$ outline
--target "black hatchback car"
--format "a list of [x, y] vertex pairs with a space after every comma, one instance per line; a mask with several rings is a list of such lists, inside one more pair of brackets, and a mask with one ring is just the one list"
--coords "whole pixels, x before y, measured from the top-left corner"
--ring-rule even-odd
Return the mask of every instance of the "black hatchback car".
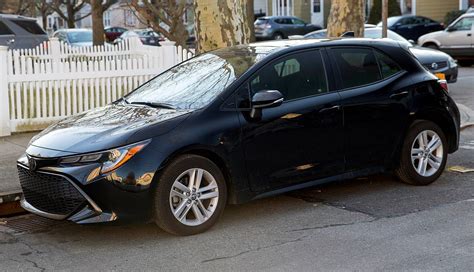
[[415, 185], [428, 185], [443, 173], [448, 154], [457, 151], [459, 138], [459, 111], [445, 89], [445, 85], [424, 68], [407, 48], [396, 42], [367, 39], [346, 39], [321, 41], [303, 40], [259, 43], [222, 49], [197, 56], [164, 72], [121, 99], [105, 107], [89, 111], [66, 119], [48, 128], [33, 139], [18, 163], [19, 175], [24, 194], [21, 204], [28, 211], [54, 219], [67, 219], [81, 224], [113, 221], [120, 219], [152, 219], [163, 229], [174, 234], [189, 235], [205, 231], [217, 221], [227, 203], [234, 204], [332, 181], [385, 172], [395, 172], [403, 182]]

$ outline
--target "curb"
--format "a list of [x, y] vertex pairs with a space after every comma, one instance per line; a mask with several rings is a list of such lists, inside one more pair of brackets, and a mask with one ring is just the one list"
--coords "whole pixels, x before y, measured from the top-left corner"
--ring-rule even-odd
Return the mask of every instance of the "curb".
[[0, 217], [4, 217], [22, 213], [26, 212], [21, 208], [20, 204], [20, 200], [22, 195], [22, 191], [13, 191], [11, 192], [6, 192], [0, 193]]
[[471, 126], [474, 126], [474, 110], [473, 110], [466, 106], [462, 104], [456, 103], [460, 112], [461, 118], [461, 130]]

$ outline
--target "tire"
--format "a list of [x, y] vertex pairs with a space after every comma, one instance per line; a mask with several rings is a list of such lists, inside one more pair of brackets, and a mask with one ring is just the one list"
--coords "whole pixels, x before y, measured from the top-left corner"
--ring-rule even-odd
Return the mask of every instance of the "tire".
[[[437, 180], [444, 170], [446, 165], [448, 148], [446, 138], [443, 132], [438, 125], [430, 121], [419, 120], [414, 122], [410, 127], [404, 141], [401, 152], [399, 165], [395, 172], [402, 182], [413, 185], [428, 185]], [[425, 150], [420, 141], [426, 142], [433, 147], [431, 140], [435, 139], [434, 134], [439, 138], [440, 147], [434, 148], [429, 148]], [[427, 141], [423, 139], [423, 133], [426, 133]], [[416, 159], [412, 159], [412, 153], [414, 154], [413, 158], [417, 157]], [[427, 162], [425, 168], [423, 162]], [[438, 166], [437, 170], [433, 165]]]
[[[222, 214], [227, 201], [227, 190], [224, 176], [218, 166], [208, 159], [204, 157], [196, 155], [182, 155], [171, 162], [164, 170], [160, 176], [155, 192], [154, 207], [154, 215], [155, 223], [161, 228], [167, 232], [177, 235], [192, 235], [204, 232], [214, 225]], [[203, 188], [207, 186], [214, 189], [202, 191], [199, 190], [193, 191], [188, 187], [194, 187], [189, 184], [193, 173], [198, 176], [202, 177], [199, 188]], [[202, 216], [200, 219], [196, 213], [197, 211]], [[203, 209], [205, 209], [208, 216], [206, 216]], [[174, 213], [178, 214], [176, 217]]]
[[277, 32], [273, 34], [272, 39], [275, 40], [280, 40], [284, 39], [284, 35], [282, 33], [278, 32]]

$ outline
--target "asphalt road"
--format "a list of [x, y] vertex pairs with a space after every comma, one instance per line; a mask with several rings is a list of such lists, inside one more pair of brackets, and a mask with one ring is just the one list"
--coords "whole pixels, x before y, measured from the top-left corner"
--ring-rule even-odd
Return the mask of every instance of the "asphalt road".
[[[0, 219], [0, 270], [12, 271], [23, 270], [185, 270], [191, 269], [216, 271], [239, 270], [269, 270], [273, 271], [288, 270], [308, 271], [321, 270], [451, 270], [470, 271], [474, 269], [474, 173], [459, 173], [446, 171], [436, 183], [426, 187], [415, 187], [402, 184], [390, 176], [375, 176], [325, 185], [241, 205], [227, 207], [221, 221], [207, 233], [190, 237], [177, 237], [166, 234], [152, 224], [108, 225], [79, 226], [68, 223], [45, 220], [31, 215]], [[456, 101], [474, 109], [474, 68], [462, 69], [458, 83], [450, 85], [450, 91]], [[448, 167], [455, 166], [474, 168], [474, 127], [463, 130], [460, 150], [449, 157]]]

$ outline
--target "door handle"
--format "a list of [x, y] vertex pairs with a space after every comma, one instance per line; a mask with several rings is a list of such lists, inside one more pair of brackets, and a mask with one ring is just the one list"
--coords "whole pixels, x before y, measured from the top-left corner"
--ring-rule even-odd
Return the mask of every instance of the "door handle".
[[408, 91], [404, 91], [402, 92], [390, 95], [391, 100], [392, 99], [396, 99], [404, 97], [408, 95], [409, 93]]
[[335, 105], [335, 106], [324, 108], [319, 111], [319, 113], [322, 113], [332, 111], [336, 111], [340, 109], [340, 105]]
[[468, 33], [467, 36], [470, 37], [473, 35], [470, 33]]

